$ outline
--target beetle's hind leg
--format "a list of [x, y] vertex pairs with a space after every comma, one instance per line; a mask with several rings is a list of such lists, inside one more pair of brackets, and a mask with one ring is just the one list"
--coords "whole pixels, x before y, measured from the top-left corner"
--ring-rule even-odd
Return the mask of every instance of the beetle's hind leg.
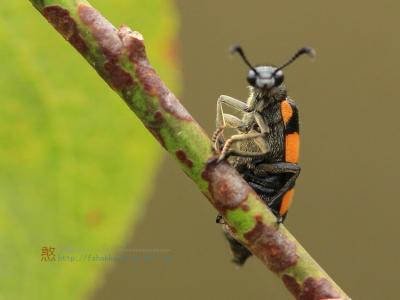
[[[271, 174], [278, 174], [285, 173], [290, 175], [286, 181], [283, 185], [269, 201], [268, 206], [273, 208], [281, 200], [283, 196], [293, 188], [301, 170], [300, 166], [298, 164], [285, 162], [277, 162], [279, 163], [261, 164], [257, 165], [257, 168], [255, 169], [256, 175]], [[283, 223], [287, 213], [288, 212], [284, 210], [282, 216], [279, 211], [277, 223]]]
[[283, 185], [272, 199], [270, 205], [274, 204], [275, 201], [281, 197], [293, 187], [300, 173], [301, 169], [299, 165], [294, 163], [282, 162], [277, 162], [279, 163], [259, 164], [255, 170], [256, 174], [261, 175], [270, 173], [275, 174], [286, 173], [291, 175], [287, 180], [284, 185]]

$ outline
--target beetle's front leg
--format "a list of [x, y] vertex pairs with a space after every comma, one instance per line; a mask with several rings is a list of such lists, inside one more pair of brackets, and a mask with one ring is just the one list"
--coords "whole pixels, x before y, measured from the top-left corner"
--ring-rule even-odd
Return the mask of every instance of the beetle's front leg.
[[[263, 141], [264, 133], [252, 132], [254, 133], [249, 133], [234, 135], [229, 139], [225, 143], [217, 162], [219, 162], [223, 160], [232, 155], [236, 156], [247, 157], [257, 157], [265, 155], [269, 150], [269, 145]], [[234, 144], [245, 140], [256, 139], [260, 138], [260, 140], [257, 144], [260, 146], [260, 150], [256, 152], [252, 152], [243, 150], [235, 149], [231, 149]]]
[[231, 128], [237, 129], [245, 126], [245, 124], [238, 118], [232, 115], [223, 113], [223, 109], [222, 104], [225, 104], [239, 111], [244, 112], [249, 111], [250, 107], [245, 103], [241, 101], [225, 95], [221, 95], [217, 101], [216, 129], [212, 136], [212, 140], [215, 150], [219, 152], [221, 147], [224, 143], [223, 137], [221, 142], [220, 137], [223, 136], [223, 132], [226, 127]]
[[[232, 136], [231, 138], [226, 141], [220, 155], [218, 161], [221, 161], [231, 155], [246, 157], [259, 157], [263, 156], [270, 151], [270, 144], [269, 146], [265, 139], [266, 134], [268, 134], [270, 130], [268, 126], [265, 122], [261, 114], [257, 112], [254, 112], [255, 121], [260, 129], [261, 132], [253, 132], [236, 135]], [[248, 151], [235, 149], [236, 150], [231, 149], [232, 145], [238, 142], [245, 140], [250, 140], [248, 139], [253, 139], [260, 149], [260, 150], [256, 152], [252, 152]]]
[[223, 114], [222, 118], [224, 125], [216, 129], [212, 137], [212, 142], [216, 151], [219, 152], [223, 146], [225, 142], [224, 138], [223, 137], [223, 131], [226, 127], [230, 128], [239, 129], [245, 127], [245, 125], [242, 120], [241, 120], [235, 116], [228, 114]]

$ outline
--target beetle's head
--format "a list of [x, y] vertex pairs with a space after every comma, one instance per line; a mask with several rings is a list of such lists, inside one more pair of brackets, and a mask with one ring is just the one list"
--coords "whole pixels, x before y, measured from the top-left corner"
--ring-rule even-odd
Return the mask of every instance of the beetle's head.
[[257, 66], [253, 68], [255, 69], [250, 69], [247, 76], [247, 80], [250, 86], [259, 89], [265, 90], [269, 90], [282, 84], [284, 80], [284, 75], [282, 70], [278, 70], [278, 67], [268, 66]]
[[312, 57], [316, 56], [315, 55], [315, 51], [311, 48], [305, 47], [298, 50], [288, 62], [279, 67], [267, 66], [259, 66], [253, 67], [246, 57], [243, 50], [240, 46], [234, 46], [231, 50], [232, 54], [236, 52], [241, 56], [243, 60], [250, 68], [247, 78], [249, 85], [256, 89], [267, 91], [271, 90], [275, 87], [279, 87], [284, 81], [284, 75], [282, 69], [290, 64], [303, 54], [307, 54]]

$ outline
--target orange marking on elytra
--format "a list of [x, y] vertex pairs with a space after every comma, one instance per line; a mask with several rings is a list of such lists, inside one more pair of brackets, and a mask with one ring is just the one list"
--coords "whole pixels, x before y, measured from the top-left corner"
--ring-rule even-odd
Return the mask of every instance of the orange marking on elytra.
[[299, 159], [299, 152], [300, 140], [299, 135], [297, 132], [286, 135], [285, 140], [285, 161], [288, 162], [293, 163], [297, 163]]
[[281, 102], [281, 112], [284, 123], [286, 125], [292, 116], [293, 114], [293, 110], [291, 106], [287, 100], [285, 100]]
[[285, 193], [285, 194], [283, 197], [280, 207], [279, 211], [280, 215], [284, 215], [288, 210], [292, 202], [293, 197], [294, 193], [294, 189], [292, 189]]

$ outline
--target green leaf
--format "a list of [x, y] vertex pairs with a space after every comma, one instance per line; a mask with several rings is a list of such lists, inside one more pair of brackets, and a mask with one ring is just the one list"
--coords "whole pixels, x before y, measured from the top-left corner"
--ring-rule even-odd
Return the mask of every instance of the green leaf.
[[[85, 255], [112, 255], [115, 250], [123, 245], [124, 239], [143, 211], [144, 201], [153, 187], [153, 177], [162, 154], [161, 148], [121, 100], [100, 78], [77, 53], [45, 20], [28, 1], [0, 1], [0, 193], [0, 255], [2, 259], [0, 267], [0, 299], [83, 299], [92, 289], [109, 263], [86, 261]], [[125, 23], [144, 34], [150, 59], [162, 77], [176, 93], [177, 75], [174, 58], [174, 34], [177, 26], [175, 12], [169, 1], [161, 0], [125, 0], [121, 1], [92, 1], [93, 5], [115, 24]], [[56, 262], [42, 261], [42, 247], [55, 247]], [[74, 262], [60, 261], [62, 253], [83, 260]]]

